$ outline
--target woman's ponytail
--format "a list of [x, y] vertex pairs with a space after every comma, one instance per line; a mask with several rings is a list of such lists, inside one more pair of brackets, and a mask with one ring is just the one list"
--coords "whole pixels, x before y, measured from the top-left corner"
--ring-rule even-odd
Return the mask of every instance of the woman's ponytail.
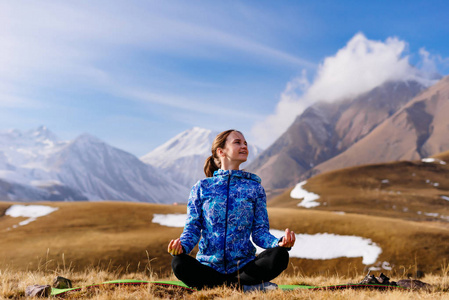
[[208, 177], [212, 177], [215, 171], [219, 169], [219, 167], [215, 162], [215, 160], [213, 156], [211, 154], [206, 160], [204, 167], [204, 171], [206, 176]]

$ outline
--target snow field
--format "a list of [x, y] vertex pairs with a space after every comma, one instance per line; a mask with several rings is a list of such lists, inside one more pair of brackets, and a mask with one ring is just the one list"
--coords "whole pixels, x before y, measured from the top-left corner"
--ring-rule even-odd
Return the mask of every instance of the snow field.
[[185, 225], [187, 218], [187, 214], [154, 214], [153, 217], [152, 222], [155, 223], [159, 224], [163, 226], [172, 227], [179, 227], [183, 228]]
[[[358, 257], [362, 257], [362, 263], [366, 265], [370, 265], [375, 263], [382, 250], [379, 246], [374, 243], [369, 239], [356, 236], [347, 236], [324, 233], [319, 233], [314, 235], [306, 234], [296, 234], [296, 241], [295, 245], [290, 252], [290, 257], [319, 260], [332, 259], [342, 257], [348, 257], [353, 258]], [[165, 226], [172, 227], [184, 227], [187, 216], [186, 214], [154, 214], [152, 222]], [[279, 238], [284, 236], [284, 231], [271, 229], [270, 233]], [[257, 253], [263, 252], [262, 248], [256, 246]]]
[[[57, 210], [57, 207], [53, 207], [40, 205], [13, 205], [5, 211], [5, 215], [12, 217], [26, 217], [30, 218], [19, 223], [19, 226], [23, 226], [28, 224], [31, 222], [35, 221], [38, 217], [42, 217], [47, 215]], [[14, 226], [14, 228], [16, 227], [18, 226]]]
[[304, 181], [299, 183], [298, 183], [291, 192], [289, 197], [296, 199], [304, 199], [297, 205], [303, 207], [310, 208], [315, 207], [320, 205], [320, 203], [315, 201], [316, 200], [320, 198], [321, 197], [317, 194], [306, 191], [308, 190], [303, 189], [303, 187], [307, 182], [308, 181]]

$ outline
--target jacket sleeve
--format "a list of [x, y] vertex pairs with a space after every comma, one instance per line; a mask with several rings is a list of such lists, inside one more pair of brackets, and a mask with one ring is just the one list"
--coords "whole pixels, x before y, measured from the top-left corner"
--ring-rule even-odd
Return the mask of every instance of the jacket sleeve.
[[187, 217], [186, 224], [180, 238], [182, 245], [186, 254], [190, 253], [198, 242], [201, 236], [202, 224], [201, 220], [202, 218], [202, 207], [200, 193], [200, 181], [191, 190], [189, 199], [187, 207]]
[[266, 203], [266, 195], [264, 190], [262, 186], [258, 186], [260, 190], [255, 205], [255, 213], [252, 231], [252, 239], [256, 245], [265, 249], [277, 247], [279, 239], [272, 235], [269, 231], [269, 222]]

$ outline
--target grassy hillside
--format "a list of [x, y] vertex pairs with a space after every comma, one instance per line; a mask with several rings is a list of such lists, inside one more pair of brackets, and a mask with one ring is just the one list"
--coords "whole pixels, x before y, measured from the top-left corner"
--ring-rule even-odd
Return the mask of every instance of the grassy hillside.
[[[68, 269], [79, 272], [94, 267], [121, 273], [144, 272], [166, 277], [170, 272], [170, 264], [171, 256], [166, 253], [167, 244], [170, 239], [178, 237], [183, 229], [166, 227], [151, 222], [154, 213], [185, 213], [185, 206], [173, 206], [136, 203], [110, 202], [48, 202], [43, 204], [60, 208], [56, 211], [24, 226], [11, 227], [20, 222], [22, 218], [12, 218], [3, 214], [10, 203], [0, 202], [0, 270], [41, 270]], [[332, 212], [282, 208], [270, 208], [269, 212], [271, 224], [271, 228], [282, 229], [289, 227], [297, 233], [333, 233], [343, 235], [353, 235], [369, 238], [383, 249], [377, 262], [388, 262], [394, 267], [390, 274], [413, 275], [417, 270], [436, 273], [441, 272], [449, 253], [449, 232], [447, 228], [436, 226], [432, 223], [420, 223], [398, 219], [352, 214], [337, 214]], [[292, 258], [286, 274], [321, 275], [343, 274], [352, 275], [365, 273], [367, 266], [363, 265], [361, 257], [318, 260]]]
[[[75, 270], [82, 270], [88, 266], [92, 266], [120, 268], [124, 271], [131, 272], [143, 269], [148, 266], [154, 271], [167, 271], [166, 265], [171, 257], [165, 252], [167, 240], [180, 235], [182, 229], [165, 227], [151, 222], [153, 213], [185, 213], [186, 207], [116, 202], [48, 202], [38, 204], [60, 207], [58, 210], [27, 225], [7, 230], [26, 218], [12, 218], [8, 216], [0, 216], [0, 245], [0, 267], [9, 267], [23, 270], [30, 269], [55, 268], [57, 265], [71, 267]], [[6, 210], [10, 203], [0, 203], [0, 209]]]
[[[381, 216], [416, 221], [433, 221], [436, 226], [446, 227], [449, 217], [449, 202], [442, 197], [449, 197], [449, 164], [443, 164], [445, 159], [449, 157], [449, 153], [439, 155], [443, 162], [437, 160], [431, 163], [418, 161], [412, 162], [405, 161], [362, 166], [343, 169], [318, 175], [309, 179], [303, 188], [320, 196], [320, 205], [312, 210], [331, 211], [341, 211], [367, 215]], [[292, 189], [288, 189], [278, 196], [269, 201], [269, 206], [297, 208], [301, 200], [291, 198], [290, 193]]]
[[434, 158], [441, 159], [439, 160], [445, 161], [449, 161], [449, 151], [444, 151], [446, 152], [443, 152], [439, 154], [432, 156]]

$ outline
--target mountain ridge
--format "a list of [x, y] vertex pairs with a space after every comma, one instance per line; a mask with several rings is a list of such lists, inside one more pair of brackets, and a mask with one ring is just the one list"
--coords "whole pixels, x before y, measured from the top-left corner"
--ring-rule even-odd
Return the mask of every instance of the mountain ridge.
[[0, 195], [6, 199], [18, 201], [59, 200], [114, 200], [135, 201], [159, 203], [171, 203], [185, 201], [188, 190], [172, 180], [155, 168], [142, 162], [138, 158], [127, 152], [111, 146], [96, 137], [89, 134], [82, 134], [71, 141], [59, 141], [54, 134], [42, 125], [37, 129], [28, 131], [24, 133], [17, 130], [0, 133], [2, 144], [0, 148], [0, 178], [4, 183], [0, 188]]
[[414, 160], [430, 156], [444, 151], [449, 150], [449, 142], [445, 136], [449, 127], [449, 122], [446, 116], [449, 112], [447, 101], [449, 97], [449, 76], [446, 76], [436, 84], [430, 87], [413, 98], [402, 108], [366, 136], [344, 152], [314, 168], [310, 174], [316, 174], [349, 166], [354, 166], [362, 164], [402, 160]]
[[305, 110], [283, 134], [249, 166], [250, 170], [260, 175], [267, 190], [281, 190], [315, 174], [312, 170], [318, 165], [322, 164], [345, 151], [372, 131], [414, 97], [424, 90], [425, 86], [415, 81], [399, 81], [395, 82], [388, 82], [352, 99], [345, 99], [334, 103], [320, 102], [316, 103]]

